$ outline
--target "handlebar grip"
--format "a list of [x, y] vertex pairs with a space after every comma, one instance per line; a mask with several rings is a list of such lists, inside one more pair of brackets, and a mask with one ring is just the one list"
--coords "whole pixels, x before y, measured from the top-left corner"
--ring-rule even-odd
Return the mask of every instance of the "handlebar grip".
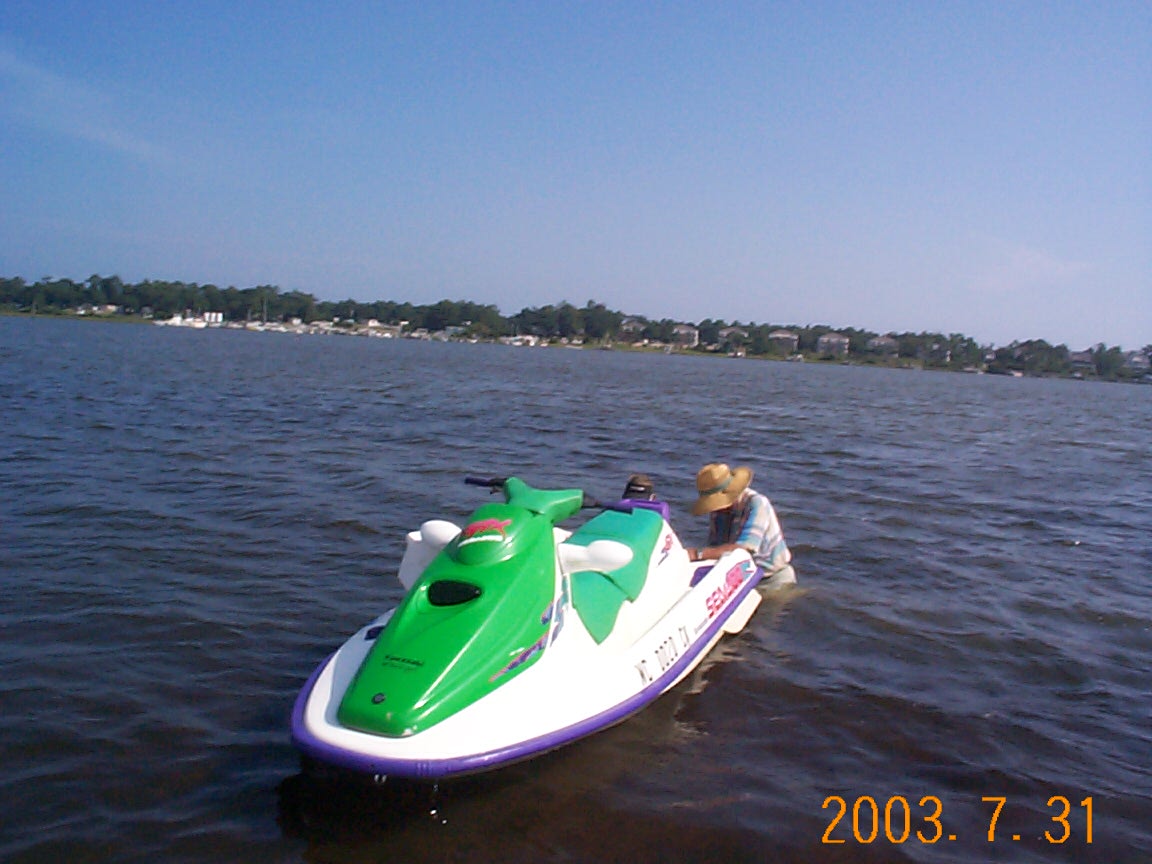
[[483, 478], [468, 476], [464, 478], [464, 482], [469, 485], [479, 486], [494, 489], [502, 488], [505, 482], [505, 478]]

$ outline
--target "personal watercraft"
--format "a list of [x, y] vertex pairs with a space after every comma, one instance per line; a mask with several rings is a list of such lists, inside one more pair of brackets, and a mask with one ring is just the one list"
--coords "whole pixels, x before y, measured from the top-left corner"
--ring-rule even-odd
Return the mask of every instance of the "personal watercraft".
[[764, 575], [747, 552], [739, 549], [711, 562], [692, 562], [671, 526], [667, 502], [629, 499], [607, 507], [571, 532], [557, 525], [593, 503], [580, 489], [543, 490], [514, 477], [465, 480], [504, 493], [504, 502], [480, 505], [463, 527], [433, 519], [409, 534], [398, 576], [407, 592], [398, 606], [364, 626], [314, 672], [296, 700], [292, 721], [293, 742], [308, 760], [371, 776], [437, 779], [483, 771], [544, 753], [619, 722], [651, 703], [694, 669], [725, 633], [739, 633], [762, 600], [755, 588]]

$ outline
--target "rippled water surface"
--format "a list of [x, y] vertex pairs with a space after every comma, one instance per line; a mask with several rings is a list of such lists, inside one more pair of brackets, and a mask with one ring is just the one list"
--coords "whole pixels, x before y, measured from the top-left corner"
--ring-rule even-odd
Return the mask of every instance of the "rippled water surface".
[[[0, 318], [0, 654], [2, 665], [0, 860], [7, 862], [344, 862], [411, 861], [1146, 862], [1152, 859], [1152, 388], [599, 351], [523, 349]], [[483, 497], [460, 482], [465, 474], [517, 474], [538, 485], [581, 486], [600, 498], [615, 496], [632, 470], [653, 475], [688, 543], [702, 540], [703, 522], [687, 516], [696, 468], [715, 459], [754, 466], [758, 487], [773, 497], [794, 553], [800, 585], [766, 599], [744, 633], [723, 643], [700, 672], [632, 721], [540, 760], [438, 787], [355, 788], [305, 779], [289, 740], [289, 710], [303, 680], [347, 635], [400, 597], [395, 575], [405, 531], [434, 516], [461, 520]]]

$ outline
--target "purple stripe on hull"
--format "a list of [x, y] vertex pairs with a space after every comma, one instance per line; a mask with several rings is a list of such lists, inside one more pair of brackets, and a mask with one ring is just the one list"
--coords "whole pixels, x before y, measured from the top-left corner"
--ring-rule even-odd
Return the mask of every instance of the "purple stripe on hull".
[[483, 771], [545, 753], [618, 723], [637, 712], [656, 699], [673, 681], [696, 661], [700, 653], [718, 632], [747, 595], [762, 580], [763, 572], [758, 567], [752, 577], [739, 589], [725, 609], [682, 656], [649, 685], [623, 702], [599, 714], [554, 732], [492, 751], [445, 759], [403, 759], [379, 757], [331, 745], [319, 739], [307, 729], [304, 719], [307, 702], [318, 679], [331, 657], [315, 670], [297, 697], [292, 714], [292, 737], [294, 745], [303, 753], [323, 763], [358, 773], [420, 779], [438, 779]]
[[697, 568], [694, 572], [690, 583], [690, 587], [694, 587], [700, 582], [711, 572], [715, 565], [706, 565]]

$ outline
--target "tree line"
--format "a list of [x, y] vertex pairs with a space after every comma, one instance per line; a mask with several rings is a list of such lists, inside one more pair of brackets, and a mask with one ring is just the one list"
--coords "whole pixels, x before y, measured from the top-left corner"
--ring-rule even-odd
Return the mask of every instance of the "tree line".
[[[178, 314], [219, 312], [227, 322], [301, 322], [336, 321], [348, 328], [373, 319], [382, 323], [407, 322], [408, 328], [435, 332], [453, 328], [463, 334], [480, 339], [519, 335], [598, 342], [639, 342], [671, 345], [681, 341], [684, 322], [627, 315], [590, 299], [582, 308], [566, 302], [526, 308], [505, 317], [495, 305], [446, 300], [424, 305], [392, 301], [325, 301], [300, 291], [283, 292], [274, 284], [241, 289], [175, 281], [145, 280], [134, 284], [95, 274], [80, 283], [66, 278], [44, 278], [30, 284], [20, 277], [0, 278], [0, 310], [49, 314], [92, 311], [165, 319]], [[983, 346], [964, 334], [906, 333], [878, 334], [868, 330], [817, 325], [742, 324], [709, 318], [695, 324], [698, 350], [765, 356], [792, 354], [821, 357], [821, 337], [834, 332], [848, 338], [848, 354], [856, 362], [896, 365], [911, 363], [931, 368], [984, 369], [990, 372], [1056, 375], [1080, 374], [1111, 379], [1146, 376], [1148, 370], [1131, 366], [1130, 354], [1102, 343], [1081, 353], [1037, 339], [1001, 347]], [[771, 337], [783, 328], [796, 336], [795, 345]], [[1144, 356], [1152, 356], [1151, 344], [1143, 349]]]

